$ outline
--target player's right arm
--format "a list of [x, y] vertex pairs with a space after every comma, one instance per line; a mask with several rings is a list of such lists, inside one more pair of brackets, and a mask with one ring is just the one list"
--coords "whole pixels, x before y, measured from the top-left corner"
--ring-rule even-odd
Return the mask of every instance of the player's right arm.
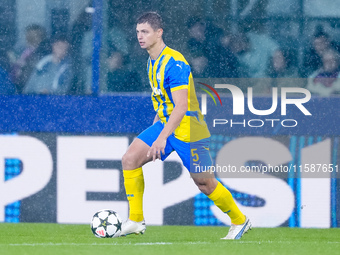
[[167, 139], [175, 130], [179, 125], [188, 109], [188, 89], [183, 89], [172, 92], [172, 96], [175, 106], [167, 122], [158, 137], [154, 142], [147, 153], [147, 157], [152, 156], [154, 162], [157, 158], [161, 159], [161, 154], [165, 154], [164, 150], [166, 145]]

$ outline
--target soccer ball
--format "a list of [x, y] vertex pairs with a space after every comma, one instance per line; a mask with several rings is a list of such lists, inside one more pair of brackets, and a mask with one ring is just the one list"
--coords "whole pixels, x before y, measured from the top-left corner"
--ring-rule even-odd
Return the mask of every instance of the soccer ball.
[[118, 237], [121, 231], [122, 221], [120, 217], [117, 212], [116, 212], [112, 210], [104, 209], [95, 213], [92, 219], [91, 224], [91, 229], [94, 235], [99, 238], [109, 238]]

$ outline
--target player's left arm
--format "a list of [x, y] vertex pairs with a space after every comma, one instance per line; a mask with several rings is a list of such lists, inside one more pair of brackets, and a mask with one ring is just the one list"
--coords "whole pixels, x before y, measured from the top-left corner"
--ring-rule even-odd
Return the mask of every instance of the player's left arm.
[[147, 154], [147, 157], [152, 156], [154, 162], [156, 158], [161, 158], [161, 153], [165, 154], [164, 150], [166, 145], [166, 141], [168, 137], [172, 134], [179, 125], [186, 113], [188, 109], [188, 89], [187, 88], [183, 89], [177, 90], [171, 93], [175, 106], [169, 118], [169, 119], [164, 128], [150, 148]]

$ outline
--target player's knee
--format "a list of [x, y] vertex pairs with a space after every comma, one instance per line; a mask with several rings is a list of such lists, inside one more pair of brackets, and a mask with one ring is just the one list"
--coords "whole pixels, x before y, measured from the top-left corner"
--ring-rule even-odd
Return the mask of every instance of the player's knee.
[[210, 189], [209, 188], [207, 185], [197, 185], [199, 189], [203, 194], [208, 195], [212, 192], [209, 192]]
[[195, 183], [201, 192], [205, 194], [207, 193], [208, 189], [207, 181], [203, 179], [198, 179], [200, 180], [194, 180]]
[[204, 178], [200, 179], [194, 179], [195, 184], [196, 184], [200, 191], [206, 195], [210, 195], [214, 190], [216, 187], [214, 180], [215, 179], [211, 179]]
[[127, 152], [123, 155], [122, 160], [122, 164], [124, 171], [125, 169], [127, 170], [131, 170], [137, 168], [138, 168], [137, 163], [136, 157], [131, 153], [129, 152]]

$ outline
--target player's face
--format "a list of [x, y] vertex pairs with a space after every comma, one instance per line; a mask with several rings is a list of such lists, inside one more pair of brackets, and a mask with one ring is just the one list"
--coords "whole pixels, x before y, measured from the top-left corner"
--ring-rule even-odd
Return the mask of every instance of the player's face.
[[149, 23], [140, 23], [142, 24], [137, 24], [136, 30], [137, 36], [138, 41], [142, 49], [147, 49], [147, 50], [151, 48], [158, 42], [162, 34], [162, 30], [160, 29], [159, 29], [156, 31], [151, 27]]

